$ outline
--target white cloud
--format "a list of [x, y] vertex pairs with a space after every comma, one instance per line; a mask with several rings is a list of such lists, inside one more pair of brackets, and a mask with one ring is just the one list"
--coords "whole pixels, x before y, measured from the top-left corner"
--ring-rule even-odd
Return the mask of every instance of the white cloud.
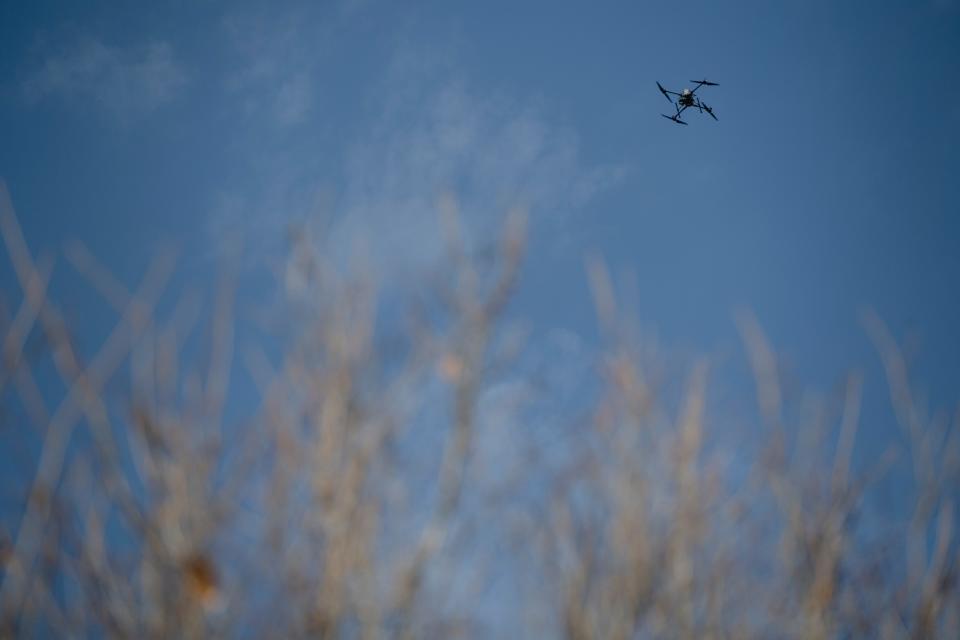
[[90, 100], [117, 116], [125, 119], [149, 112], [172, 100], [186, 81], [186, 75], [175, 59], [170, 45], [164, 42], [154, 42], [141, 46], [124, 49], [109, 46], [96, 39], [88, 38], [46, 58], [40, 67], [28, 76], [23, 87], [24, 94], [30, 102], [55, 97], [71, 100]]
[[[435, 263], [443, 248], [439, 227], [438, 199], [449, 192], [459, 200], [462, 222], [473, 242], [487, 241], [510, 209], [520, 206], [530, 212], [531, 232], [560, 239], [575, 212], [621, 177], [621, 167], [595, 166], [583, 159], [575, 129], [559, 123], [533, 101], [472, 85], [457, 63], [454, 48], [430, 47], [428, 51], [408, 42], [397, 45], [380, 77], [355, 79], [364, 90], [352, 99], [348, 117], [315, 101], [326, 77], [312, 60], [337, 54], [321, 26], [301, 17], [244, 15], [223, 22], [238, 60], [225, 85], [256, 123], [250, 127], [247, 152], [257, 165], [256, 175], [232, 195], [237, 204], [211, 221], [215, 235], [227, 221], [248, 220], [244, 227], [259, 242], [259, 229], [283, 230], [285, 222], [322, 213], [324, 255], [342, 265], [358, 258], [386, 275], [408, 277], [412, 271]], [[297, 125], [296, 137], [274, 135], [271, 128]], [[318, 44], [308, 57], [305, 37]]]
[[316, 98], [315, 76], [317, 61], [326, 40], [329, 27], [301, 9], [281, 13], [267, 12], [239, 12], [226, 15], [221, 24], [228, 50], [234, 55], [234, 67], [226, 76], [225, 89], [238, 96], [247, 115], [260, 121], [286, 127], [303, 123], [308, 113], [313, 109]]
[[494, 231], [507, 210], [518, 205], [530, 211], [534, 233], [559, 231], [572, 213], [620, 178], [622, 168], [590, 166], [581, 159], [576, 131], [551, 121], [541, 110], [506, 96], [470, 88], [453, 68], [431, 62], [445, 56], [418, 57], [406, 52], [399, 57], [389, 78], [377, 91], [381, 97], [363, 136], [348, 147], [339, 223], [334, 228], [333, 247], [352, 248], [357, 237], [363, 238], [371, 253], [380, 259], [408, 264], [433, 260], [441, 249], [436, 201], [441, 193], [450, 192], [458, 198], [465, 226], [474, 238], [484, 238]]
[[273, 106], [274, 116], [278, 123], [285, 126], [295, 125], [303, 121], [312, 106], [313, 98], [313, 88], [306, 74], [300, 74], [285, 80], [280, 86]]

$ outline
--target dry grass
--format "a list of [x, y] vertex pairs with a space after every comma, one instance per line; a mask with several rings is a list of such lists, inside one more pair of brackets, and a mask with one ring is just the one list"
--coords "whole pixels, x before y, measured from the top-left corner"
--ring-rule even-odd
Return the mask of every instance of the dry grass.
[[[65, 315], [48, 291], [55, 259], [30, 253], [5, 189], [0, 187], [0, 230], [19, 290], [0, 305], [2, 427], [29, 452], [0, 451], [0, 464], [32, 463], [29, 479], [5, 471], [0, 529], [0, 636], [221, 637], [480, 637], [501, 633], [578, 638], [960, 637], [957, 540], [953, 520], [960, 440], [955, 422], [926, 414], [911, 390], [905, 359], [881, 321], [868, 315], [863, 322], [877, 346], [907, 450], [863, 469], [852, 463], [860, 418], [862, 380], [852, 375], [836, 401], [793, 412], [780, 385], [777, 358], [750, 314], [737, 318], [753, 371], [764, 442], [760, 455], [737, 454], [737, 444], [710, 433], [723, 419], [710, 413], [711, 360], [690, 366], [677, 402], [643, 350], [601, 263], [588, 268], [606, 346], [596, 369], [600, 392], [587, 416], [558, 426], [551, 460], [524, 431], [519, 409], [514, 437], [528, 453], [519, 469], [507, 469], [475, 454], [494, 426], [482, 408], [494, 385], [519, 378], [501, 318], [520, 270], [524, 233], [521, 215], [510, 216], [500, 243], [487, 252], [473, 252], [458, 231], [455, 203], [440, 204], [448, 241], [448, 258], [403, 319], [383, 328], [376, 283], [328, 265], [307, 234], [296, 234], [276, 286], [291, 293], [259, 326], [264, 339], [240, 341], [237, 278], [227, 269], [211, 296], [167, 291], [176, 256], [161, 253], [134, 289], [119, 281], [79, 244], [68, 248], [65, 259], [117, 315], [116, 324], [95, 354], [80, 353]], [[879, 478], [909, 464], [914, 508], [904, 527], [864, 525], [861, 515]], [[520, 596], [499, 599], [489, 593], [505, 589]], [[53, 405], [47, 389], [65, 389]]]

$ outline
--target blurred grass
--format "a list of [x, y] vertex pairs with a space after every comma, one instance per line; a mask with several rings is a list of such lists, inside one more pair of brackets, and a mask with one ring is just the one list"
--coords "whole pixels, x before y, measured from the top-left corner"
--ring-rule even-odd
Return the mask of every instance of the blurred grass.
[[[348, 276], [329, 263], [306, 234], [295, 234], [276, 287], [289, 294], [273, 313], [275, 338], [262, 344], [237, 341], [236, 277], [223, 277], [209, 296], [184, 295], [164, 314], [158, 308], [176, 259], [161, 253], [132, 290], [77, 243], [67, 248], [66, 259], [118, 318], [97, 353], [81, 353], [49, 287], [54, 259], [31, 254], [4, 186], [0, 183], [0, 231], [18, 288], [2, 294], [0, 396], [7, 441], [38, 442], [29, 479], [3, 471], [0, 480], [17, 494], [0, 511], [0, 633], [3, 637], [429, 637], [708, 638], [960, 638], [957, 538], [953, 527], [960, 441], [955, 421], [932, 417], [916, 401], [903, 355], [880, 319], [867, 314], [863, 324], [876, 345], [908, 450], [859, 469], [851, 461], [860, 425], [861, 380], [850, 376], [839, 408], [788, 421], [774, 350], [749, 312], [737, 318], [754, 379], [765, 445], [744, 447], [706, 431], [723, 420], [710, 414], [711, 361], [696, 361], [683, 381], [680, 403], [665, 401], [664, 382], [650, 372], [601, 260], [587, 265], [605, 346], [593, 369], [598, 393], [589, 411], [556, 426], [563, 454], [549, 459], [524, 429], [524, 414], [508, 400], [490, 410], [491, 389], [525, 377], [516, 364], [516, 334], [505, 330], [502, 315], [521, 270], [525, 233], [522, 214], [510, 215], [497, 245], [478, 252], [460, 235], [455, 201], [440, 202], [447, 256], [387, 342], [378, 323], [378, 290], [364, 274]], [[904, 526], [866, 532], [859, 516], [876, 481], [894, 465], [910, 465], [914, 506]], [[523, 442], [517, 469], [477, 451], [497, 430], [489, 414], [515, 432], [504, 446]], [[239, 418], [230, 410], [240, 369], [258, 394]], [[52, 406], [35, 371], [49, 363], [67, 391]], [[23, 454], [9, 447], [0, 453], [2, 467], [23, 466]], [[748, 469], [747, 482], [733, 482], [732, 463]]]

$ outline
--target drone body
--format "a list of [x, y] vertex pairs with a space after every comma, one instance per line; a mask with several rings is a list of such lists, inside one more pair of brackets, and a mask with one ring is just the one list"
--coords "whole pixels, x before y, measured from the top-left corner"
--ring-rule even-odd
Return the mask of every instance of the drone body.
[[[688, 108], [697, 108], [701, 113], [705, 112], [716, 120], [718, 118], [713, 114], [713, 109], [703, 102], [695, 95], [697, 90], [704, 86], [717, 86], [719, 84], [705, 80], [691, 81], [697, 85], [692, 89], [685, 88], [680, 92], [671, 91], [666, 89], [657, 82], [657, 87], [676, 109], [676, 113], [671, 116], [661, 114], [662, 116], [675, 122], [684, 125], [689, 124], [680, 118], [681, 114]], [[676, 99], [670, 97], [676, 95]]]

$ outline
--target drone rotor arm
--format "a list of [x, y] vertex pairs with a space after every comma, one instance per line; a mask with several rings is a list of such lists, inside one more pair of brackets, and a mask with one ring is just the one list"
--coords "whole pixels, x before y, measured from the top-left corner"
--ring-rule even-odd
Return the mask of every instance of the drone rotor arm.
[[713, 112], [713, 108], [706, 104], [701, 101], [698, 101], [698, 106], [701, 110], [701, 112], [705, 112], [711, 116], [715, 121], [719, 121], [717, 117]]
[[697, 85], [691, 92], [691, 94], [695, 94], [697, 90], [704, 86], [719, 86], [718, 84], [705, 79], [703, 80], [691, 80], [690, 82], [694, 83]]
[[658, 82], [656, 82], [658, 88], [665, 97], [674, 105], [674, 100], [670, 96], [670, 94], [679, 95], [678, 93], [667, 90]]

